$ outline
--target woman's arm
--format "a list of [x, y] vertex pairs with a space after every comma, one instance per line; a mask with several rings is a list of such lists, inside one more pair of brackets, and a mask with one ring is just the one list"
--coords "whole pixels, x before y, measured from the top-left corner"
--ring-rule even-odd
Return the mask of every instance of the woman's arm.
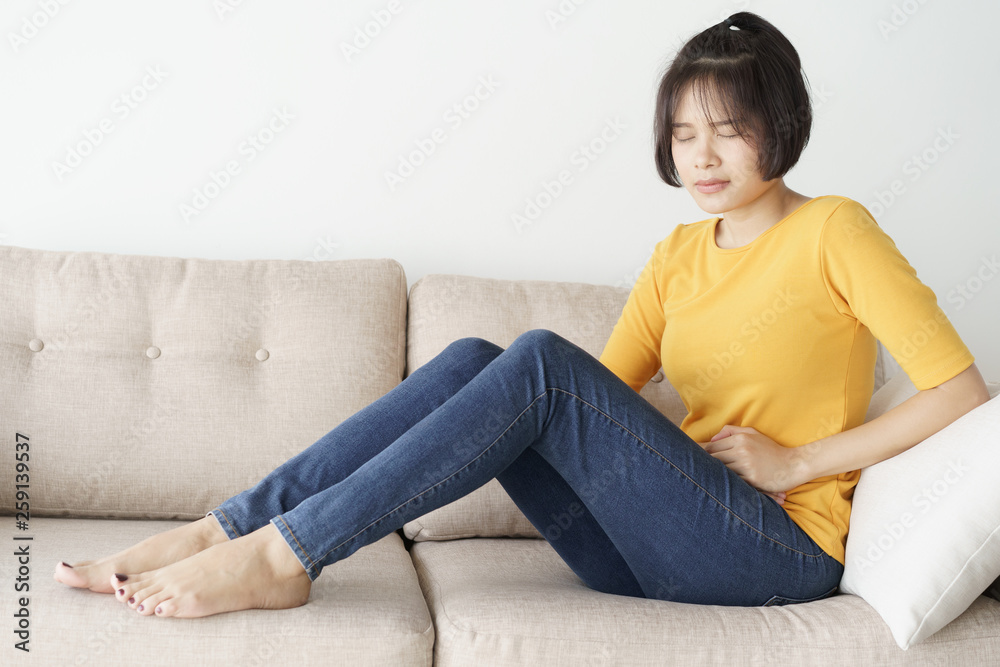
[[823, 476], [864, 468], [895, 456], [929, 437], [990, 398], [983, 378], [974, 363], [970, 367], [953, 378], [935, 387], [921, 391], [875, 419], [851, 429], [818, 440], [803, 447], [790, 450], [794, 453], [802, 449], [801, 456], [793, 457], [792, 475], [803, 482]]
[[657, 274], [664, 262], [663, 248], [669, 237], [657, 245], [631, 290], [621, 314], [598, 360], [635, 391], [639, 392], [660, 367], [660, 345], [665, 323], [663, 304], [659, 291], [659, 280]]
[[798, 447], [790, 448], [783, 447], [753, 428], [727, 425], [705, 447], [708, 452], [721, 460], [755, 488], [771, 492], [786, 491], [816, 478], [864, 468], [897, 455], [932, 435], [968, 412], [990, 399], [984, 380], [973, 363], [969, 368], [942, 384], [920, 392], [870, 422]]

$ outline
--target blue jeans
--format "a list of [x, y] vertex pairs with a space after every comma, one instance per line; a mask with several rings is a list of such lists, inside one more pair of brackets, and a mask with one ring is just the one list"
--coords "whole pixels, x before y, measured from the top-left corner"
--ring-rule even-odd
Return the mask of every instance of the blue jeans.
[[708, 453], [590, 354], [549, 330], [532, 330], [518, 337], [506, 350], [476, 337], [457, 340], [380, 399], [351, 416], [311, 446], [276, 469], [254, 487], [226, 501], [212, 512], [231, 539], [274, 523], [313, 581], [326, 566], [398, 529], [411, 520], [458, 499], [496, 478], [539, 532], [588, 587], [606, 593], [703, 604], [754, 606], [809, 601], [835, 593], [844, 566], [820, 549], [776, 501], [758, 491]]

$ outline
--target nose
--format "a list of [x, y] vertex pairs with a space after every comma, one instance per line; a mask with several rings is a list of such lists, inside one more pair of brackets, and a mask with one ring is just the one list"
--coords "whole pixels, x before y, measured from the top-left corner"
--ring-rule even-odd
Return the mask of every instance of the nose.
[[707, 136], [697, 137], [695, 149], [693, 154], [694, 166], [700, 169], [712, 168], [718, 166], [719, 160], [718, 154], [714, 148], [714, 142]]

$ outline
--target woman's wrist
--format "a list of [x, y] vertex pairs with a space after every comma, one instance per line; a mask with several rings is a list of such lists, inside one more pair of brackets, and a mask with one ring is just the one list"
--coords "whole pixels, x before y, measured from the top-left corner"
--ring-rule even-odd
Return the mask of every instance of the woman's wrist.
[[788, 450], [788, 459], [786, 469], [787, 481], [790, 485], [787, 490], [793, 489], [818, 477], [813, 466], [817, 455], [823, 447], [821, 439]]

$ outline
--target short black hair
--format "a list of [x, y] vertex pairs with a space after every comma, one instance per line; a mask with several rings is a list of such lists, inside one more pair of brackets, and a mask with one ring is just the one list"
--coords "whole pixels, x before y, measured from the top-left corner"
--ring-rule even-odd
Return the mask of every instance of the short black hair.
[[707, 107], [708, 101], [715, 101], [726, 113], [725, 118], [734, 120], [733, 130], [757, 148], [759, 170], [764, 181], [784, 176], [797, 162], [809, 138], [812, 121], [812, 111], [805, 78], [797, 52], [785, 36], [766, 20], [751, 12], [739, 12], [695, 35], [680, 49], [661, 79], [657, 96], [654, 125], [655, 162], [660, 178], [673, 187], [682, 186], [671, 152], [672, 126], [680, 98], [689, 88], [710, 119]]

